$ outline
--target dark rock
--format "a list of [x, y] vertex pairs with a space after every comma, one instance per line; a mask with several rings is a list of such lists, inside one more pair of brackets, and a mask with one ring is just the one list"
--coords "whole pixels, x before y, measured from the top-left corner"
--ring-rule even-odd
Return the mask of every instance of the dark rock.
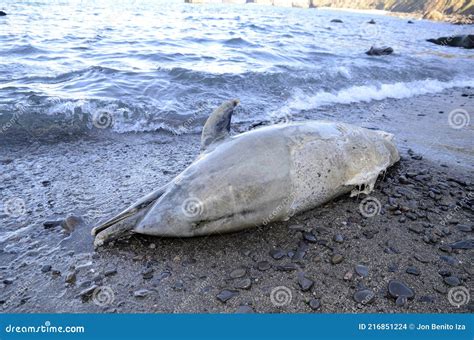
[[369, 270], [367, 266], [361, 265], [356, 265], [355, 268], [355, 272], [359, 275], [363, 277], [367, 277], [368, 275]]
[[312, 298], [309, 302], [310, 303], [308, 303], [311, 309], [315, 310], [319, 309], [321, 305], [319, 299]]
[[457, 229], [463, 232], [472, 232], [472, 227], [466, 224], [458, 224], [457, 227]]
[[419, 254], [415, 254], [414, 257], [416, 260], [422, 263], [429, 263], [430, 261], [430, 260], [426, 258]]
[[427, 41], [439, 45], [455, 47], [462, 47], [467, 49], [471, 49], [474, 48], [474, 35], [458, 35], [456, 36], [446, 37], [442, 37], [435, 39], [427, 39]]
[[4, 11], [0, 11], [0, 16], [6, 16], [7, 15]]
[[236, 278], [240, 278], [246, 275], [246, 270], [242, 268], [237, 268], [230, 273], [230, 277], [234, 279]]
[[451, 276], [452, 274], [452, 272], [448, 270], [444, 269], [442, 269], [438, 271], [438, 274], [444, 277]]
[[344, 237], [340, 234], [338, 234], [334, 235], [334, 239], [333, 237], [334, 242], [341, 243], [344, 241]]
[[448, 285], [453, 287], [455, 286], [459, 286], [460, 284], [460, 279], [458, 277], [454, 276], [449, 276], [444, 278], [444, 282]]
[[271, 266], [269, 262], [267, 261], [261, 261], [257, 263], [257, 269], [261, 271], [265, 271], [271, 268]]
[[313, 286], [314, 285], [314, 281], [305, 277], [304, 273], [299, 273], [298, 276], [298, 283], [302, 291], [306, 291], [310, 290]]
[[414, 24], [414, 22], [412, 20], [408, 20], [407, 23], [410, 24]]
[[76, 273], [74, 272], [70, 272], [66, 274], [65, 282], [70, 284], [74, 284], [76, 281]]
[[116, 274], [117, 274], [117, 269], [112, 267], [108, 267], [110, 268], [106, 268], [104, 272], [104, 276], [109, 277], [107, 276], [112, 276]]
[[248, 314], [255, 313], [255, 312], [252, 307], [245, 305], [240, 305], [235, 312], [237, 314]]
[[3, 283], [6, 285], [12, 284], [14, 281], [15, 280], [11, 278], [7, 278], [3, 280]]
[[303, 235], [304, 240], [305, 240], [311, 243], [316, 243], [317, 241], [317, 239], [315, 235], [311, 232], [304, 232]]
[[413, 266], [406, 268], [406, 273], [417, 276], [419, 276], [421, 273], [419, 269]]
[[373, 19], [372, 19], [366, 23], [370, 24], [376, 24], [375, 20]]
[[242, 278], [244, 279], [239, 279], [234, 282], [234, 287], [238, 289], [248, 289], [250, 288], [252, 284], [251, 279], [247, 278]]
[[298, 244], [298, 247], [296, 251], [292, 257], [289, 253], [288, 255], [290, 258], [291, 256], [293, 260], [296, 261], [302, 260], [306, 254], [307, 250], [309, 249], [309, 245], [304, 241], [300, 241]]
[[388, 287], [389, 294], [394, 298], [398, 298], [400, 296], [404, 296], [408, 298], [408, 299], [412, 299], [415, 295], [414, 291], [405, 284], [402, 282], [397, 280], [393, 280], [389, 282]]
[[343, 256], [339, 254], [336, 254], [332, 256], [331, 261], [332, 264], [337, 264], [341, 263], [344, 259], [344, 257]]
[[278, 260], [282, 259], [286, 254], [287, 253], [280, 249], [274, 249], [270, 251], [270, 255], [273, 259]]
[[48, 220], [43, 222], [43, 225], [45, 229], [49, 229], [54, 228], [61, 225], [63, 221], [64, 220]]
[[389, 47], [385, 47], [377, 48], [373, 46], [366, 52], [365, 52], [367, 55], [374, 56], [390, 55], [391, 54], [394, 52], [393, 48]]
[[434, 303], [436, 299], [434, 298], [436, 297], [430, 296], [424, 295], [426, 296], [422, 296], [417, 300], [424, 303]]
[[231, 299], [239, 294], [239, 292], [234, 290], [224, 290], [215, 296], [220, 301], [224, 303]]
[[365, 290], [360, 290], [356, 292], [355, 293], [353, 296], [354, 300], [359, 303], [366, 304], [368, 304], [374, 301], [375, 297], [375, 293], [372, 291], [368, 289], [363, 289]]
[[147, 268], [142, 271], [142, 275], [143, 279], [148, 280], [152, 279], [153, 277], [153, 272], [154, 272], [153, 268]]
[[449, 244], [449, 246], [453, 249], [458, 249], [467, 250], [474, 249], [474, 239], [471, 239], [467, 240], [463, 240], [459, 241]]
[[342, 23], [344, 22], [340, 19], [333, 19], [329, 22], [336, 23]]
[[45, 273], [51, 271], [52, 267], [51, 265], [43, 265], [41, 268], [41, 272]]
[[95, 289], [99, 288], [98, 287], [97, 285], [93, 285], [81, 291], [78, 295], [78, 297], [83, 298], [81, 299], [86, 300], [91, 297]]
[[444, 261], [450, 265], [454, 266], [458, 264], [459, 264], [459, 259], [458, 261], [455, 257], [443, 255], [444, 256], [440, 256], [440, 259]]

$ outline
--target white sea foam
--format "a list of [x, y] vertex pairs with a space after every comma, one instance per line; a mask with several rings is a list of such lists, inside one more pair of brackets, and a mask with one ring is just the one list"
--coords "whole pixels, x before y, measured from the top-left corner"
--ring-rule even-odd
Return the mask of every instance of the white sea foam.
[[278, 115], [285, 115], [303, 110], [309, 110], [336, 104], [349, 104], [363, 102], [369, 102], [375, 100], [381, 100], [389, 98], [399, 99], [432, 93], [437, 93], [449, 88], [470, 86], [474, 87], [474, 79], [456, 80], [448, 82], [444, 82], [437, 80], [428, 79], [419, 81], [407, 82], [387, 83], [378, 85], [362, 86], [353, 86], [332, 92], [321, 91], [314, 93], [308, 93], [301, 90], [296, 90], [294, 94], [279, 111]]

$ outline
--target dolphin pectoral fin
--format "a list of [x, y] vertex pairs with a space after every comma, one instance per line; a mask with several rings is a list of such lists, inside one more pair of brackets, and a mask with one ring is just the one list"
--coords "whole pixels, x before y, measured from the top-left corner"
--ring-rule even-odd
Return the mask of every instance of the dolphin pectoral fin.
[[230, 127], [231, 119], [233, 112], [234, 108], [241, 102], [237, 99], [233, 99], [225, 102], [215, 109], [206, 122], [203, 128], [201, 138], [201, 151], [203, 151], [211, 144], [219, 140], [225, 139], [229, 136], [230, 132]]

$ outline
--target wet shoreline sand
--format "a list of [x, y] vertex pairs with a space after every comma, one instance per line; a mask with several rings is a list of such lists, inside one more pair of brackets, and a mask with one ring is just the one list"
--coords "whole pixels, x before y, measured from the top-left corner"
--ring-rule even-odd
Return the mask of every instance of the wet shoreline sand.
[[[459, 241], [472, 240], [473, 157], [471, 143], [473, 135], [472, 124], [456, 129], [450, 125], [449, 114], [455, 110], [473, 110], [474, 90], [469, 87], [405, 99], [337, 106], [307, 113], [312, 118], [340, 120], [395, 133], [403, 159], [380, 179], [370, 197], [379, 207], [371, 218], [362, 214], [364, 196], [351, 198], [346, 195], [311, 211], [295, 216], [290, 220], [238, 233], [190, 239], [166, 239], [138, 236], [94, 251], [89, 231], [92, 225], [117, 212], [144, 194], [172, 179], [192, 161], [199, 151], [199, 136], [162, 134], [97, 135], [55, 143], [9, 144], [0, 150], [2, 203], [11, 198], [20, 198], [26, 205], [17, 217], [1, 214], [3, 229], [0, 235], [1, 283], [0, 307], [3, 312], [186, 312], [213, 312], [304, 313], [315, 312], [336, 313], [418, 312], [437, 313], [472, 312], [472, 303], [456, 307], [448, 299], [451, 287], [472, 287], [472, 249], [457, 249]], [[415, 297], [398, 306], [387, 290], [392, 280], [398, 280], [414, 291]], [[44, 225], [45, 221], [61, 220], [71, 213], [85, 220], [68, 237], [61, 226]], [[275, 300], [277, 288], [289, 302], [279, 307]]]

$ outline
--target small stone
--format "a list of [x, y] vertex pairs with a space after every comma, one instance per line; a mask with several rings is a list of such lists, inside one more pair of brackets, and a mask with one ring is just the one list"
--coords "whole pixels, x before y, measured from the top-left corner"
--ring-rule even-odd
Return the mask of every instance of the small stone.
[[234, 290], [224, 290], [215, 296], [220, 301], [224, 303], [231, 299], [239, 294], [239, 292]]
[[70, 284], [74, 284], [76, 281], [76, 273], [74, 272], [70, 272], [66, 274], [65, 282]]
[[317, 241], [317, 239], [315, 235], [311, 232], [304, 232], [303, 235], [304, 240], [305, 240], [311, 243], [316, 243]]
[[446, 245], [440, 245], [439, 248], [440, 250], [445, 252], [450, 253], [452, 252], [452, 248], [450, 246]]
[[273, 259], [278, 260], [282, 259], [286, 254], [285, 252], [280, 249], [274, 249], [270, 251], [270, 255]]
[[470, 232], [472, 231], [472, 227], [466, 224], [458, 224], [457, 227], [458, 230], [464, 232]]
[[422, 263], [429, 263], [429, 259], [428, 259], [424, 257], [419, 254], [415, 254], [414, 257], [417, 260]]
[[421, 272], [420, 271], [419, 269], [413, 266], [411, 266], [406, 269], [406, 273], [417, 276], [419, 276]]
[[246, 275], [246, 270], [242, 268], [239, 268], [234, 270], [230, 273], [230, 277], [234, 279], [236, 278], [240, 278]]
[[368, 276], [368, 272], [369, 270], [367, 266], [361, 265], [356, 265], [355, 268], [355, 272], [359, 275], [363, 277], [367, 277]]
[[98, 286], [96, 285], [92, 285], [87, 288], [81, 291], [78, 295], [78, 297], [80, 297], [84, 300], [88, 299], [93, 293], [96, 288], [97, 290]]
[[12, 284], [14, 281], [12, 278], [7, 278], [3, 280], [3, 283], [6, 285]]
[[396, 298], [396, 302], [395, 302], [398, 307], [403, 307], [407, 302], [407, 297], [405, 296], [399, 296]]
[[70, 215], [66, 217], [66, 218], [61, 224], [62, 227], [69, 233], [73, 232], [76, 228], [78, 226], [84, 223], [84, 221], [81, 217], [73, 215]]
[[142, 275], [143, 279], [148, 280], [153, 278], [153, 270], [154, 272], [153, 268], [146, 268], [146, 269], [142, 271]]
[[235, 313], [238, 314], [248, 314], [255, 313], [255, 312], [252, 307], [246, 305], [242, 305], [238, 307]]
[[356, 302], [364, 304], [368, 304], [375, 300], [375, 293], [372, 291], [368, 289], [363, 289], [365, 290], [360, 290], [355, 293], [353, 297]]
[[267, 261], [261, 261], [257, 263], [257, 269], [261, 271], [265, 271], [271, 268], [271, 266], [269, 262]]
[[343, 243], [344, 239], [344, 238], [341, 234], [338, 234], [334, 235], [334, 239], [333, 237], [334, 242], [341, 243]]
[[151, 292], [147, 289], [140, 289], [136, 291], [134, 291], [133, 296], [139, 298], [143, 298], [149, 295], [150, 293]]
[[300, 287], [303, 292], [310, 290], [313, 286], [314, 285], [314, 281], [306, 277], [305, 277], [304, 273], [299, 273], [298, 278], [298, 283]]
[[469, 239], [471, 240], [463, 240], [459, 241], [449, 244], [449, 246], [453, 249], [458, 249], [467, 250], [474, 249], [474, 239]]
[[243, 278], [243, 279], [239, 279], [234, 282], [234, 287], [238, 289], [248, 289], [250, 288], [252, 283], [250, 278]]
[[454, 276], [449, 276], [444, 278], [444, 282], [448, 285], [453, 287], [461, 285], [460, 284], [460, 279], [458, 277]]
[[442, 269], [438, 271], [438, 275], [439, 274], [444, 277], [451, 276], [452, 274], [452, 272], [448, 270], [444, 269]]
[[51, 265], [43, 265], [41, 268], [41, 272], [45, 273], [51, 271], [52, 267]]
[[421, 296], [418, 301], [425, 303], [434, 303], [436, 299], [434, 298], [436, 297], [430, 296], [424, 295], [426, 296]]
[[440, 256], [440, 259], [444, 261], [450, 265], [453, 266], [457, 265], [459, 262], [460, 261], [451, 256], [447, 256], [443, 255], [444, 256]]
[[104, 276], [109, 277], [107, 276], [112, 276], [116, 274], [117, 274], [117, 269], [112, 267], [108, 268], [106, 268], [104, 272]]
[[389, 282], [388, 289], [389, 293], [393, 298], [397, 298], [400, 296], [405, 296], [409, 299], [412, 299], [415, 295], [414, 291], [405, 284], [402, 282], [397, 280], [393, 280]]
[[315, 310], [319, 309], [321, 305], [319, 299], [312, 298], [309, 302], [310, 303], [308, 303], [311, 309], [314, 310]]
[[149, 249], [156, 249], [156, 244], [155, 243], [151, 243], [149, 246]]
[[353, 277], [353, 273], [350, 271], [346, 273], [343, 278], [346, 281], [350, 281], [352, 278]]
[[63, 221], [64, 220], [48, 220], [43, 222], [43, 225], [45, 229], [50, 229], [55, 227], [60, 226]]
[[343, 256], [339, 254], [336, 254], [332, 256], [331, 261], [332, 264], [337, 264], [341, 263], [344, 259], [344, 257]]

